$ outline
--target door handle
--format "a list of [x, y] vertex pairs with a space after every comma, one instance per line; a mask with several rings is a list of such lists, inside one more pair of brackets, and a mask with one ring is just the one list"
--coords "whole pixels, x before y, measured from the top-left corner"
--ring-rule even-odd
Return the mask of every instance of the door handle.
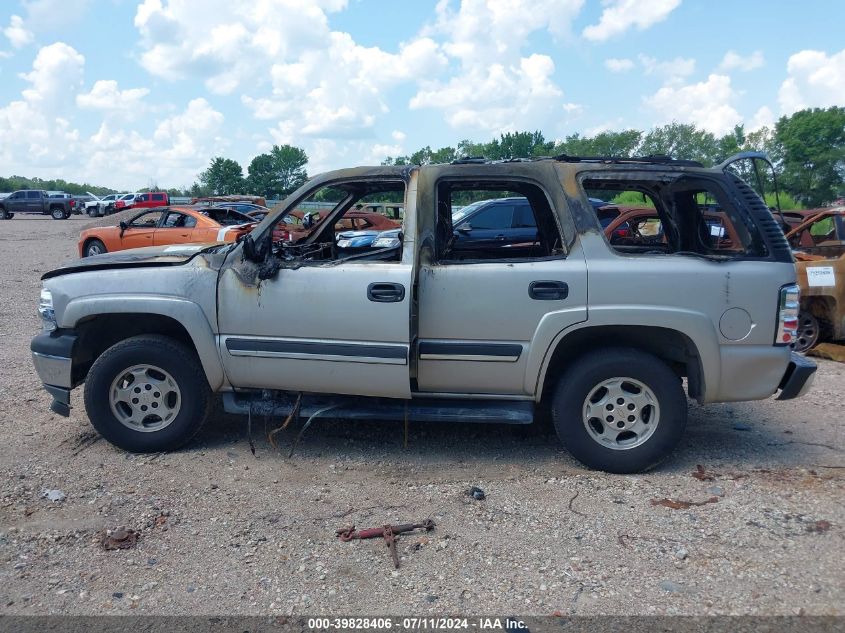
[[529, 295], [531, 299], [538, 300], [562, 300], [568, 298], [568, 284], [564, 282], [551, 280], [540, 280], [529, 283]]
[[404, 300], [405, 294], [405, 288], [402, 284], [387, 282], [378, 282], [369, 284], [367, 291], [367, 296], [370, 301], [386, 303], [389, 302], [400, 302]]

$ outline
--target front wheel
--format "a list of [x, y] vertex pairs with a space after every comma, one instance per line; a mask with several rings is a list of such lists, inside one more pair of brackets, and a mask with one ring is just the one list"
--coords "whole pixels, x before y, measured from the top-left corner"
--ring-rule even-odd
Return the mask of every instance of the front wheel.
[[156, 335], [135, 336], [117, 343], [101, 355], [92, 366], [86, 381], [84, 397], [85, 405], [91, 423], [99, 433], [114, 445], [131, 452], [154, 452], [175, 450], [190, 441], [203, 426], [211, 405], [211, 391], [200, 363], [194, 352], [172, 338]]
[[50, 210], [51, 217], [55, 220], [60, 220], [67, 219], [68, 215], [67, 217], [65, 210], [60, 207], [55, 207]]
[[87, 213], [91, 218], [95, 218], [99, 216], [98, 209], [97, 207], [90, 207], [87, 209]]
[[0, 209], [0, 219], [5, 220], [11, 219], [14, 217], [14, 213], [9, 212], [5, 209]]
[[552, 407], [553, 421], [558, 437], [574, 457], [589, 467], [615, 473], [632, 473], [647, 470], [666, 458], [682, 438], [687, 418], [687, 403], [680, 379], [663, 361], [652, 355], [630, 348], [612, 348], [589, 353], [577, 360], [561, 377], [555, 392]]
[[84, 256], [88, 257], [106, 253], [108, 252], [106, 247], [103, 242], [97, 239], [93, 239], [86, 243], [84, 250]]

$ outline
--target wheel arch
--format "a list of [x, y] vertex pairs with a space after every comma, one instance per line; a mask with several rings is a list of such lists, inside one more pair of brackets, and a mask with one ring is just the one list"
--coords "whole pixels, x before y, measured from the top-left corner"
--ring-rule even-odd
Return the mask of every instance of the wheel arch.
[[537, 396], [545, 400], [555, 386], [557, 379], [568, 366], [591, 351], [613, 347], [631, 348], [652, 354], [667, 363], [679, 377], [687, 377], [689, 396], [699, 401], [704, 401], [706, 387], [709, 381], [705, 377], [705, 363], [700, 351], [700, 347], [687, 333], [667, 327], [637, 324], [633, 325], [587, 325], [560, 334], [547, 353], [537, 382]]
[[828, 295], [810, 295], [812, 296], [801, 297], [801, 308], [808, 311], [818, 319], [821, 332], [820, 342], [829, 338], [837, 339], [842, 337], [845, 332], [845, 323], [838, 322], [836, 315], [839, 308], [836, 298]]
[[171, 300], [155, 301], [146, 297], [139, 300], [128, 298], [121, 300], [74, 302], [68, 303], [61, 320], [61, 326], [71, 328], [79, 334], [80, 340], [77, 348], [81, 355], [74, 358], [74, 383], [81, 382], [96, 359], [107, 349], [119, 341], [141, 334], [158, 334], [170, 337], [181, 342], [197, 354], [212, 390], [218, 390], [225, 382], [225, 376], [219, 356], [213, 331], [199, 306], [185, 300]]

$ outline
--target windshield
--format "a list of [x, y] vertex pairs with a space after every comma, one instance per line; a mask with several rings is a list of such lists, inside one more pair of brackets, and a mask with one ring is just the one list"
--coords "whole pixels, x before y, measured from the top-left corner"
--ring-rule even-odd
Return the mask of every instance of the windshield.
[[456, 211], [453, 211], [452, 216], [452, 221], [454, 227], [474, 211], [488, 201], [486, 200], [480, 200], [463, 207]]

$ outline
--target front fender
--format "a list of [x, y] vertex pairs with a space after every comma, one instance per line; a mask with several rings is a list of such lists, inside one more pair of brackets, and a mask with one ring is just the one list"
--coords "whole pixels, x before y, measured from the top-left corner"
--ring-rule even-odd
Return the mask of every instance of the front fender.
[[201, 307], [197, 304], [182, 298], [163, 295], [129, 295], [109, 294], [88, 296], [72, 299], [65, 304], [63, 310], [57, 312], [59, 327], [72, 329], [84, 318], [107, 314], [148, 314], [169, 317], [177, 321], [186, 329], [193, 343], [212, 390], [218, 390], [226, 382], [222, 364], [215, 342], [214, 332]]

